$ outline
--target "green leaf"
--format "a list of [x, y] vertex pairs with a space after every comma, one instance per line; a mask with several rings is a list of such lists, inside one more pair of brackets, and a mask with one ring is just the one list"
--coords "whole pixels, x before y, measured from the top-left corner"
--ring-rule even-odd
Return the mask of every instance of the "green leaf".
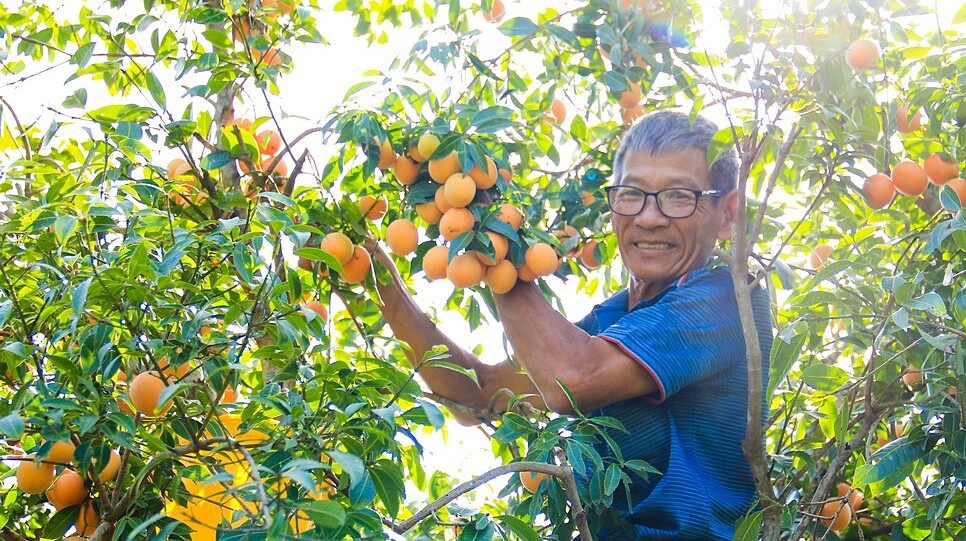
[[334, 529], [342, 527], [345, 523], [347, 515], [342, 505], [337, 502], [328, 500], [319, 500], [310, 502], [301, 506], [301, 508], [312, 521], [323, 528], [330, 529]]
[[227, 151], [216, 151], [202, 158], [200, 164], [202, 168], [209, 171], [218, 169], [232, 162], [233, 158], [231, 153]]
[[503, 106], [493, 106], [484, 109], [476, 113], [471, 120], [470, 124], [475, 127], [478, 133], [493, 133], [506, 128], [512, 126], [511, 118], [513, 114], [512, 110]]
[[536, 34], [538, 27], [534, 22], [527, 18], [523, 17], [516, 17], [504, 23], [499, 29], [505, 35], [510, 37], [519, 36], [524, 36]]
[[145, 74], [147, 81], [147, 86], [150, 94], [157, 104], [163, 109], [166, 107], [166, 96], [163, 85], [154, 73], [150, 70], [146, 70]]
[[802, 373], [802, 379], [805, 384], [817, 390], [825, 392], [832, 392], [849, 382], [849, 374], [839, 367], [818, 363], [807, 366]]
[[541, 541], [541, 537], [529, 523], [511, 515], [498, 515], [494, 519], [518, 537], [523, 541]]
[[934, 316], [940, 317], [946, 315], [947, 311], [943, 299], [938, 293], [931, 291], [917, 298], [908, 300], [902, 305], [914, 310], [923, 310]]
[[79, 514], [80, 506], [75, 504], [75, 506], [67, 507], [55, 513], [47, 522], [43, 529], [42, 537], [46, 539], [61, 539], [69, 528], [76, 522]]
[[59, 215], [55, 221], [54, 226], [54, 230], [55, 236], [59, 244], [63, 245], [67, 239], [71, 237], [77, 229], [77, 220], [74, 216], [66, 215]]
[[25, 428], [25, 424], [23, 419], [18, 412], [14, 412], [0, 419], [0, 433], [7, 438], [13, 440], [19, 439], [23, 433]]
[[93, 277], [89, 277], [88, 279], [78, 285], [74, 290], [72, 297], [72, 318], [77, 319], [82, 312], [85, 304], [90, 286], [93, 280]]
[[966, 4], [963, 4], [957, 12], [953, 18], [952, 24], [957, 25], [966, 22]]
[[420, 364], [420, 369], [424, 367], [437, 367], [452, 370], [461, 374], [471, 379], [475, 384], [479, 385], [477, 376], [474, 370], [465, 368], [456, 364], [437, 360], [431, 360]]
[[740, 519], [737, 524], [733, 541], [758, 541], [763, 519], [763, 510], [758, 510]]
[[96, 44], [95, 42], [91, 41], [80, 46], [71, 57], [69, 61], [70, 63], [82, 68], [86, 66], [88, 62], [89, 62]]
[[350, 482], [351, 486], [355, 486], [362, 481], [366, 474], [364, 462], [357, 456], [353, 454], [335, 450], [326, 450], [325, 453], [341, 466], [344, 472], [350, 476]]

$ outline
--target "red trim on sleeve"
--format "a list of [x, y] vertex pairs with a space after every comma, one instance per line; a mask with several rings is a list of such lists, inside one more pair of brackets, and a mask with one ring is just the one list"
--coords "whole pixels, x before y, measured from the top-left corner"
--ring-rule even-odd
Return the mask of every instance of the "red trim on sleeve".
[[654, 404], [662, 404], [666, 399], [666, 392], [663, 383], [650, 366], [644, 361], [626, 347], [619, 341], [611, 337], [601, 335], [597, 335], [597, 337], [610, 343], [618, 347], [621, 351], [639, 364], [651, 377], [657, 386], [658, 398], [652, 398], [649, 396], [643, 396], [642, 398]]

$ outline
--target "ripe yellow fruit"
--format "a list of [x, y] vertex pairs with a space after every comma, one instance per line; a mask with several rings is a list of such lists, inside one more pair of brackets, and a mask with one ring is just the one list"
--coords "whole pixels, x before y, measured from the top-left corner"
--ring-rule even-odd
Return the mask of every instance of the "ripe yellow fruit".
[[441, 184], [445, 183], [449, 177], [456, 173], [461, 172], [461, 164], [457, 153], [455, 150], [441, 158], [428, 161], [428, 171], [431, 178], [435, 181]]
[[150, 417], [161, 415], [167, 410], [168, 405], [159, 403], [160, 396], [168, 386], [158, 373], [152, 371], [148, 371], [137, 375], [131, 382], [129, 388], [129, 395], [132, 403], [137, 410], [143, 415]]
[[461, 234], [472, 230], [476, 221], [475, 215], [469, 210], [465, 208], [452, 208], [444, 213], [439, 222], [439, 230], [444, 239], [451, 242]]
[[387, 228], [386, 235], [386, 241], [393, 253], [399, 256], [406, 256], [413, 252], [418, 245], [418, 231], [415, 225], [407, 219], [402, 218], [392, 221]]
[[499, 23], [503, 18], [505, 14], [505, 7], [502, 0], [493, 0], [491, 10], [483, 10], [483, 16], [485, 20], [491, 23]]
[[328, 314], [325, 305], [318, 301], [314, 300], [309, 300], [304, 303], [304, 307], [310, 310], [323, 320], [327, 319]]
[[516, 268], [510, 260], [503, 259], [487, 269], [484, 279], [486, 285], [490, 287], [494, 294], [504, 294], [510, 291], [517, 282], [518, 272]]
[[846, 63], [855, 70], [864, 70], [873, 67], [880, 57], [882, 52], [877, 42], [869, 39], [860, 39], [853, 42], [848, 46], [845, 57]]
[[450, 260], [446, 270], [446, 276], [455, 287], [463, 288], [470, 287], [477, 285], [483, 280], [485, 272], [484, 267], [472, 253], [463, 253]]
[[867, 204], [873, 209], [877, 210], [885, 207], [893, 201], [895, 194], [895, 188], [890, 177], [882, 173], [876, 173], [868, 178], [864, 183], [862, 188], [865, 195]]
[[27, 494], [39, 494], [44, 492], [50, 486], [54, 479], [54, 465], [47, 463], [37, 463], [33, 460], [33, 456], [28, 456], [26, 460], [21, 461], [16, 472], [16, 476], [18, 488], [23, 492]]
[[460, 173], [456, 173], [448, 178], [443, 186], [443, 194], [448, 204], [454, 207], [465, 207], [471, 203], [475, 197], [477, 186], [472, 177]]
[[809, 264], [812, 269], [817, 270], [824, 268], [828, 260], [829, 256], [833, 251], [833, 247], [827, 244], [822, 244], [815, 247], [809, 254]]
[[524, 260], [524, 263], [517, 267], [518, 280], [526, 282], [532, 282], [538, 277], [536, 273], [531, 269], [527, 265]]
[[550, 109], [550, 120], [559, 125], [563, 124], [565, 122], [567, 115], [566, 105], [559, 99], [555, 98], [552, 102]]
[[75, 528], [77, 532], [84, 537], [90, 537], [95, 531], [99, 523], [99, 515], [94, 506], [93, 500], [89, 499], [80, 507], [77, 519], [75, 523]]
[[337, 232], [331, 232], [324, 236], [320, 244], [320, 249], [333, 257], [343, 266], [352, 258], [354, 248], [351, 239], [343, 233]]
[[379, 145], [380, 153], [379, 161], [377, 165], [378, 169], [386, 170], [395, 165], [397, 157], [390, 141], [380, 142], [378, 138], [375, 142]]
[[429, 224], [438, 224], [443, 216], [443, 213], [434, 201], [427, 202], [415, 205], [415, 210], [418, 216], [424, 221]]
[[255, 137], [259, 150], [262, 155], [275, 155], [281, 147], [282, 141], [280, 134], [273, 130], [267, 129], [258, 132]]
[[487, 170], [485, 172], [475, 163], [468, 173], [475, 183], [477, 188], [483, 190], [491, 188], [496, 184], [498, 175], [498, 169], [493, 159], [488, 156], [485, 158]]
[[526, 266], [538, 276], [546, 276], [555, 272], [558, 267], [558, 262], [556, 250], [549, 244], [538, 242], [528, 248], [525, 255]]
[[62, 464], [68, 464], [73, 460], [76, 447], [70, 440], [61, 440], [55, 442], [52, 444], [45, 460], [55, 463]]
[[950, 189], [958, 196], [960, 203], [960, 207], [962, 208], [966, 207], [966, 180], [959, 178], [955, 178], [946, 182], [943, 189]]
[[512, 205], [510, 204], [502, 204], [496, 217], [497, 219], [506, 223], [515, 231], [518, 231], [522, 225], [524, 217], [521, 211]]
[[599, 243], [597, 240], [590, 240], [581, 249], [579, 258], [583, 265], [589, 269], [595, 269], [601, 266], [601, 262], [596, 255], [596, 249]]
[[190, 164], [185, 160], [181, 158], [175, 158], [170, 161], [167, 167], [167, 179], [172, 180], [187, 173], [191, 170]]
[[921, 382], [923, 376], [921, 370], [913, 366], [909, 366], [903, 373], [901, 378], [903, 383], [908, 387], [912, 387]]
[[416, 148], [418, 152], [424, 159], [428, 159], [437, 149], [440, 143], [439, 139], [434, 133], [426, 132], [419, 137]]
[[947, 161], [940, 153], [933, 153], [924, 160], [923, 167], [932, 183], [938, 185], [943, 185], [950, 180], [957, 177], [959, 173], [959, 164], [951, 159]]
[[492, 266], [505, 258], [509, 248], [509, 242], [507, 238], [502, 235], [492, 231], [486, 231], [485, 233], [488, 238], [493, 249], [494, 257], [479, 251], [476, 251], [475, 253], [480, 262], [487, 266]]
[[362, 246], [354, 246], [352, 257], [347, 263], [343, 265], [343, 272], [341, 276], [345, 281], [351, 284], [362, 283], [369, 274], [371, 267], [371, 256]]
[[358, 202], [360, 210], [364, 218], [371, 220], [377, 220], [383, 217], [388, 209], [388, 203], [384, 198], [372, 196], [367, 194], [360, 197]]
[[910, 118], [909, 114], [910, 104], [903, 104], [898, 107], [896, 111], [896, 120], [897, 130], [901, 133], [910, 133], [916, 130], [921, 126], [922, 114], [921, 110], [917, 110]]
[[88, 496], [88, 491], [83, 476], [71, 470], [66, 470], [55, 478], [52, 486], [46, 491], [46, 495], [49, 502], [58, 510], [67, 507], [73, 506], [82, 503]]
[[541, 485], [545, 483], [549, 483], [551, 477], [549, 474], [541, 472], [526, 471], [519, 473], [521, 483], [526, 490], [531, 493], [537, 493]]
[[623, 109], [629, 109], [638, 105], [643, 97], [642, 89], [638, 83], [630, 80], [629, 85], [629, 89], [623, 91], [618, 100], [619, 106]]
[[928, 185], [928, 178], [924, 169], [916, 163], [909, 160], [901, 160], [893, 169], [891, 178], [894, 188], [900, 193], [909, 196], [918, 196], [924, 194]]
[[858, 510], [864, 502], [864, 495], [861, 490], [855, 489], [847, 482], [841, 482], [836, 485], [838, 497], [844, 497], [848, 496], [849, 504], [854, 511]]
[[416, 182], [419, 171], [419, 163], [415, 161], [405, 154], [400, 154], [396, 159], [393, 170], [396, 178], [402, 185], [410, 185]]
[[846, 502], [837, 500], [827, 502], [823, 505], [820, 514], [821, 518], [820, 523], [834, 532], [838, 532], [848, 527], [852, 519], [853, 515], [851, 506]]
[[621, 115], [623, 124], [626, 126], [632, 125], [634, 121], [643, 116], [646, 112], [645, 106], [640, 104], [629, 108], [623, 109]]
[[427, 278], [433, 280], [440, 279], [446, 277], [446, 271], [449, 261], [449, 247], [440, 245], [433, 247], [427, 251], [423, 258], [422, 265], [423, 270]]
[[447, 211], [453, 207], [447, 200], [445, 196], [445, 184], [437, 188], [434, 194], [434, 202], [439, 211], [443, 214]]

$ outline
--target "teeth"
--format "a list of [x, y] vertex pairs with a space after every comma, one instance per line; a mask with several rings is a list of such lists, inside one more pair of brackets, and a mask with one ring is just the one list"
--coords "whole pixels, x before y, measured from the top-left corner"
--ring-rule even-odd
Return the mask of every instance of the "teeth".
[[664, 243], [652, 243], [638, 242], [633, 244], [634, 246], [641, 249], [658, 250], [665, 250], [673, 248], [670, 244]]

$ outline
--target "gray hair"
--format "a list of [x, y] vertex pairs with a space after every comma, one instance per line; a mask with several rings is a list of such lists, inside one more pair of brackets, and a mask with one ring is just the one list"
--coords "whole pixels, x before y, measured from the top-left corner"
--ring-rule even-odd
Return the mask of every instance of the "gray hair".
[[[623, 180], [623, 165], [628, 153], [646, 152], [656, 154], [666, 151], [677, 151], [695, 149], [707, 153], [711, 140], [719, 130], [715, 124], [701, 116], [697, 116], [693, 122], [687, 114], [673, 111], [657, 111], [644, 116], [626, 132], [620, 146], [615, 155], [613, 165], [615, 184]], [[720, 155], [708, 170], [712, 189], [728, 192], [736, 187], [738, 174], [738, 160], [732, 148]]]

